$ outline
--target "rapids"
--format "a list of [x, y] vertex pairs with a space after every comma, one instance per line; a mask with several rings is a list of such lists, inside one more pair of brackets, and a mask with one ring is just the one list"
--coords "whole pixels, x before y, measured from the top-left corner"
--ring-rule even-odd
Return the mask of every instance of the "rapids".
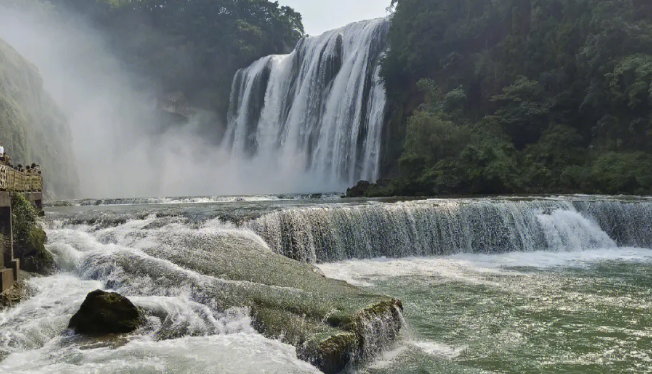
[[478, 253], [527, 252], [539, 250], [560, 251], [621, 246], [652, 247], [652, 200], [615, 200], [607, 198], [577, 196], [573, 198], [541, 198], [537, 199], [501, 198], [469, 199], [436, 199], [385, 204], [369, 204], [340, 206], [318, 205], [300, 209], [282, 210], [264, 216], [247, 224], [255, 231], [276, 251], [292, 258], [312, 262], [330, 262], [358, 258], [426, 256], [462, 253]]
[[[43, 220], [49, 239], [48, 247], [63, 271], [53, 276], [28, 280], [31, 297], [15, 307], [0, 311], [0, 373], [63, 373], [82, 372], [115, 373], [219, 371], [225, 373], [307, 373], [319, 371], [298, 358], [294, 347], [264, 337], [255, 331], [247, 309], [224, 307], [231, 286], [255, 288], [253, 283], [229, 280], [210, 272], [206, 251], [249, 249], [277, 252], [306, 262], [316, 262], [325, 275], [404, 300], [406, 332], [395, 345], [380, 355], [355, 371], [372, 373], [517, 371], [572, 373], [603, 363], [613, 370], [639, 371], [652, 368], [648, 348], [652, 349], [651, 293], [652, 249], [652, 199], [642, 198], [613, 198], [597, 196], [455, 199], [411, 201], [341, 199], [333, 195], [271, 195], [226, 198], [114, 199], [52, 204]], [[72, 335], [65, 326], [88, 292], [98, 288], [119, 291], [148, 313], [147, 326], [130, 335], [98, 343]], [[375, 324], [369, 324], [368, 339], [382, 339]], [[280, 287], [281, 292], [296, 293], [292, 289]]]

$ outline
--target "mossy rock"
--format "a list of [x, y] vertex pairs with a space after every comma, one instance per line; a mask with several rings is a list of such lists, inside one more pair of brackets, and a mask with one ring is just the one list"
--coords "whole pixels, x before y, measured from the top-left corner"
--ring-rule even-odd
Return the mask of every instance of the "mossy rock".
[[[141, 249], [150, 256], [137, 256], [129, 251], [120, 251], [109, 254], [98, 253], [84, 258], [86, 268], [100, 268], [107, 262], [120, 269], [123, 274], [136, 274], [149, 277], [155, 281], [158, 287], [184, 287], [192, 290], [192, 299], [222, 311], [244, 307], [250, 310], [253, 327], [268, 338], [277, 339], [295, 346], [299, 357], [311, 363], [326, 373], [336, 373], [369, 360], [382, 348], [391, 344], [401, 327], [401, 302], [388, 296], [374, 294], [339, 280], [329, 279], [313, 265], [293, 260], [273, 252], [255, 235], [234, 235], [207, 231], [199, 235], [195, 233], [169, 233], [160, 238], [156, 246]], [[160, 262], [164, 259], [189, 271], [181, 272]], [[121, 288], [124, 284], [114, 283], [106, 286], [112, 288]], [[120, 282], [130, 282], [131, 276], [125, 276]]]
[[[253, 239], [245, 237], [190, 235], [171, 235], [165, 241], [165, 246], [144, 250], [153, 257], [166, 259], [184, 268], [217, 278], [236, 282], [221, 285], [214, 295], [222, 308], [237, 307], [250, 307], [254, 328], [269, 338], [281, 340], [296, 347], [299, 357], [311, 363], [326, 373], [337, 373], [347, 367], [367, 360], [382, 346], [391, 343], [401, 329], [401, 301], [386, 296], [376, 295], [342, 281], [326, 278], [318, 268], [310, 264], [294, 260], [273, 252]], [[383, 324], [368, 329], [376, 320]], [[128, 263], [136, 268], [145, 268], [148, 266]]]
[[91, 336], [102, 336], [112, 334], [122, 334], [132, 332], [140, 327], [144, 323], [144, 319], [138, 308], [129, 300], [125, 297], [117, 293], [111, 293], [99, 290], [97, 290], [88, 294], [77, 313], [71, 319], [68, 328], [73, 329], [76, 333]]
[[332, 324], [336, 323], [336, 333], [313, 334], [312, 339], [304, 343], [298, 350], [299, 357], [310, 362], [319, 368], [325, 373], [338, 373], [353, 365], [361, 364], [370, 359], [396, 339], [402, 326], [401, 312], [403, 307], [401, 301], [396, 299], [387, 299], [375, 303], [357, 311], [351, 315], [340, 315], [335, 319], [329, 318], [327, 323]]
[[13, 215], [12, 219], [14, 242], [14, 256], [20, 259], [20, 265], [23, 270], [43, 275], [49, 275], [53, 273], [57, 270], [53, 255], [45, 248], [47, 237], [45, 232], [38, 223], [37, 219], [39, 212], [35, 205], [31, 202], [22, 194], [17, 193], [12, 195], [12, 211]]
[[29, 257], [24, 258], [20, 263], [20, 268], [25, 271], [42, 275], [50, 275], [56, 272], [58, 268], [57, 267], [54, 257], [47, 249], [43, 248], [34, 255]]

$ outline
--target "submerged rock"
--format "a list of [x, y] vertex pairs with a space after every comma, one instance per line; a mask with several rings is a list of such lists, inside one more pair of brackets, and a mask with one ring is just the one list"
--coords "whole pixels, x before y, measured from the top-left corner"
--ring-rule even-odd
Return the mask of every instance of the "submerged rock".
[[143, 317], [138, 309], [131, 301], [117, 293], [111, 293], [99, 290], [97, 290], [88, 294], [77, 313], [71, 319], [68, 328], [72, 329], [79, 334], [94, 336], [99, 336], [111, 334], [119, 334], [132, 332], [142, 325], [144, 321]]
[[0, 311], [6, 308], [12, 307], [18, 304], [24, 300], [30, 297], [35, 291], [32, 287], [30, 287], [27, 281], [32, 278], [39, 275], [27, 272], [20, 270], [18, 280], [11, 289], [8, 290], [3, 293], [0, 293]]

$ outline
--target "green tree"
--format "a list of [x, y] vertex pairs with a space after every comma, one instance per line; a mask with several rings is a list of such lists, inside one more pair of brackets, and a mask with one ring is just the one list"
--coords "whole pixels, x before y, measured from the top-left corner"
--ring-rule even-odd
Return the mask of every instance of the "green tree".
[[389, 39], [390, 46], [382, 71], [388, 94], [389, 123], [386, 132], [384, 175], [397, 178], [392, 193], [453, 193], [566, 192], [651, 193], [652, 185], [645, 170], [652, 148], [652, 5], [640, 0], [393, 0], [394, 13]]

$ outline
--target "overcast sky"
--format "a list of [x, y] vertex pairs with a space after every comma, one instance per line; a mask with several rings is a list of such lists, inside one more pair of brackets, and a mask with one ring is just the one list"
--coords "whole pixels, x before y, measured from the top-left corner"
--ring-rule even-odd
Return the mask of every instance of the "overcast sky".
[[387, 16], [386, 9], [392, 0], [279, 0], [280, 4], [290, 6], [302, 14], [306, 33], [315, 36], [329, 30], [339, 28], [353, 22]]

